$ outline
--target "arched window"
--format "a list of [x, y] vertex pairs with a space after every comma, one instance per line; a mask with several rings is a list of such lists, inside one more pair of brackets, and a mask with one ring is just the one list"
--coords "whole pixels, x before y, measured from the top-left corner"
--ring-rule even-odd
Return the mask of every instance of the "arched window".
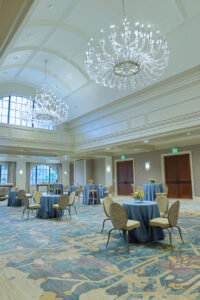
[[37, 165], [31, 169], [30, 178], [30, 185], [34, 185], [44, 183], [52, 183], [56, 182], [58, 176], [57, 175], [57, 171], [52, 167], [48, 165]]
[[36, 124], [31, 121], [31, 120], [27, 122], [21, 118], [19, 113], [19, 109], [25, 110], [27, 104], [29, 104], [29, 106], [34, 107], [34, 101], [25, 97], [12, 95], [13, 96], [6, 96], [2, 98], [0, 98], [0, 123], [15, 125], [19, 125], [22, 126], [39, 128], [52, 130], [54, 129], [52, 126], [45, 123], [40, 122]]
[[0, 165], [0, 184], [7, 184], [8, 172], [8, 170], [4, 165]]

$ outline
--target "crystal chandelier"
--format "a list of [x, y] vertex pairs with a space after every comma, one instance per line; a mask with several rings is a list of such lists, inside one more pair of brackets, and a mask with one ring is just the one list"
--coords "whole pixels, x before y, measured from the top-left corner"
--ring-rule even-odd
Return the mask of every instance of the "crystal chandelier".
[[25, 109], [20, 109], [20, 117], [28, 122], [39, 123], [45, 123], [50, 126], [54, 127], [61, 124], [67, 120], [68, 114], [69, 109], [67, 105], [60, 100], [62, 99], [57, 98], [53, 91], [51, 91], [48, 87], [47, 89], [46, 80], [46, 70], [47, 60], [45, 60], [45, 81], [41, 89], [41, 90], [36, 91], [35, 99], [33, 101], [33, 105], [29, 100]]
[[101, 30], [101, 36], [98, 44], [96, 44], [92, 38], [88, 44], [88, 48], [86, 52], [86, 67], [91, 79], [96, 81], [96, 83], [106, 87], [124, 89], [130, 88], [133, 89], [137, 86], [149, 84], [150, 82], [155, 81], [161, 76], [168, 64], [169, 54], [168, 45], [165, 39], [160, 37], [160, 32], [153, 30], [152, 25], [145, 26], [137, 22], [135, 25], [132, 33], [130, 28], [130, 24], [124, 13], [124, 0], [123, 1], [123, 15], [121, 27], [121, 32], [113, 25], [110, 26], [111, 32], [108, 37], [109, 43], [106, 43], [103, 30]]

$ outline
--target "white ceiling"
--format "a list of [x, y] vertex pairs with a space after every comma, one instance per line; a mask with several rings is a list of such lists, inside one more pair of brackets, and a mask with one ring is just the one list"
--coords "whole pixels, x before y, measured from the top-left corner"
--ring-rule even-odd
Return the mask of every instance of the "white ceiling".
[[[90, 37], [98, 38], [101, 28], [107, 29], [112, 23], [119, 24], [121, 16], [121, 0], [36, 0], [27, 15], [15, 36], [0, 60], [0, 82], [18, 82], [36, 88], [40, 87], [44, 77], [44, 59], [48, 59], [47, 71], [48, 75], [47, 79], [49, 87], [60, 97], [67, 102], [70, 108], [70, 116], [71, 120], [101, 107], [129, 94], [134, 91], [120, 91], [101, 87], [90, 81], [85, 69], [84, 62], [87, 43]], [[167, 36], [171, 54], [168, 68], [161, 80], [165, 79], [191, 68], [199, 64], [200, 42], [199, 36], [200, 22], [200, 0], [125, 0], [125, 9], [131, 22], [139, 21], [154, 24], [159, 27], [161, 32]]]

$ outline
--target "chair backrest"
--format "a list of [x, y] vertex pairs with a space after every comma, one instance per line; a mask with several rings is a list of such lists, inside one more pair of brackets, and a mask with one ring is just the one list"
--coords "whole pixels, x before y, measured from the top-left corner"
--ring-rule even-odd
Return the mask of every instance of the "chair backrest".
[[174, 202], [171, 206], [168, 213], [168, 220], [171, 227], [176, 226], [178, 219], [180, 205], [180, 201], [178, 200]]
[[35, 203], [40, 203], [40, 199], [42, 195], [42, 193], [38, 191], [37, 190], [34, 194], [33, 199]]
[[109, 194], [113, 194], [113, 186], [109, 186], [108, 189]]
[[112, 198], [110, 197], [105, 197], [103, 200], [103, 206], [105, 214], [107, 217], [110, 217], [110, 207], [111, 203], [113, 203], [114, 202]]
[[65, 194], [63, 194], [63, 196], [62, 194], [58, 200], [58, 202], [60, 209], [64, 209], [68, 206], [69, 202], [69, 196]]
[[24, 199], [22, 198], [24, 194], [26, 194], [25, 190], [22, 189], [18, 191], [17, 196], [19, 200]]
[[159, 204], [158, 205], [160, 212], [161, 212], [165, 214], [166, 214], [168, 210], [168, 198], [164, 195], [159, 195], [156, 199], [155, 201]]
[[73, 205], [75, 201], [75, 191], [73, 191], [69, 196], [69, 204]]
[[119, 204], [114, 202], [110, 206], [110, 218], [112, 223], [114, 227], [115, 228], [120, 230], [124, 228], [125, 228], [126, 224], [127, 224], [128, 218], [127, 214], [124, 208]]
[[7, 195], [7, 189], [5, 188], [1, 188], [0, 191], [0, 197], [3, 197]]
[[79, 193], [83, 192], [83, 186], [81, 184], [78, 188], [77, 192]]
[[168, 186], [165, 182], [164, 187], [164, 193], [168, 194]]
[[132, 192], [133, 194], [135, 191], [135, 185], [133, 184], [131, 184]]
[[29, 200], [25, 193], [22, 193], [21, 196], [20, 200], [23, 200], [24, 202], [24, 204], [26, 209], [29, 209]]

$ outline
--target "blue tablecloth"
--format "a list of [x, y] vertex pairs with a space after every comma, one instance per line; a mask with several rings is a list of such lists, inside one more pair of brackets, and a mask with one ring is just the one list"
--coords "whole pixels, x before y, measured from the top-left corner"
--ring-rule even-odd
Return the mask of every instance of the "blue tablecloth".
[[23, 200], [16, 200], [16, 197], [18, 193], [18, 190], [14, 190], [16, 191], [10, 191], [8, 195], [8, 206], [23, 206], [24, 202], [23, 204]]
[[[52, 208], [53, 204], [57, 204], [59, 199], [60, 195], [43, 195], [42, 197], [41, 195], [40, 201], [41, 209], [38, 210], [37, 217], [40, 218], [46, 219], [47, 218], [56, 218], [56, 209], [54, 209]], [[59, 217], [63, 215], [64, 213], [65, 212], [58, 211], [58, 215]]]
[[151, 242], [155, 242], [159, 240], [164, 239], [164, 233], [162, 229], [154, 227], [151, 228], [151, 238], [150, 240], [149, 229], [149, 221], [154, 218], [160, 217], [160, 214], [157, 202], [147, 201], [126, 201], [128, 202], [123, 202], [123, 206], [128, 214], [128, 218], [134, 220], [140, 221], [141, 229], [141, 237], [139, 233], [139, 228], [129, 232], [129, 240], [132, 242], [139, 242], [144, 243]]
[[69, 190], [71, 194], [72, 192], [77, 190], [79, 188], [76, 186], [69, 186], [68, 190]]
[[88, 201], [88, 195], [89, 197], [88, 191], [91, 190], [97, 190], [97, 199], [98, 199], [97, 203], [96, 202], [95, 200], [95, 204], [100, 204], [98, 203], [100, 203], [99, 188], [100, 187], [96, 184], [86, 184], [88, 185], [84, 185], [83, 196], [83, 204], [92, 204], [90, 203], [94, 204], [93, 203], [92, 201]]
[[144, 198], [144, 200], [149, 201], [154, 201], [156, 198], [156, 193], [163, 193], [164, 191], [164, 189], [163, 184], [158, 184], [152, 183], [154, 184], [144, 184], [143, 187], [143, 191], [145, 195]]
[[100, 198], [104, 198], [105, 196], [104, 192], [107, 191], [107, 187], [103, 186], [102, 187], [98, 187], [99, 195]]
[[63, 193], [63, 184], [60, 184], [56, 183], [54, 184], [50, 184], [50, 189], [54, 190], [53, 191], [54, 194], [56, 189], [56, 188], [60, 188], [61, 190], [62, 195]]

